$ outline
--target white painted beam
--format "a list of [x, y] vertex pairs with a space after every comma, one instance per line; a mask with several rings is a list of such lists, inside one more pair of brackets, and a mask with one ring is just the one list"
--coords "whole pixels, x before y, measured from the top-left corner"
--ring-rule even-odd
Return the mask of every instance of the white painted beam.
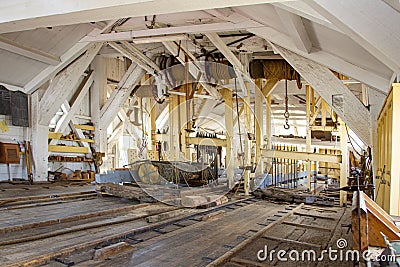
[[[386, 77], [384, 77], [370, 70], [357, 66], [355, 63], [349, 62], [325, 51], [314, 49], [309, 54], [298, 49], [291, 38], [287, 35], [282, 33], [271, 27], [258, 23], [257, 27], [246, 29], [250, 32], [268, 41], [278, 44], [283, 47], [302, 56], [312, 60], [329, 68], [350, 77], [362, 82], [382, 92], [387, 93], [390, 87], [391, 81]], [[232, 22], [237, 22], [251, 19], [243, 16], [237, 13], [234, 13], [228, 16], [217, 10], [208, 10], [205, 11], [221, 19]]]
[[32, 59], [51, 65], [56, 65], [60, 63], [61, 62], [60, 58], [45, 52], [32, 48], [23, 45], [3, 37], [0, 37], [0, 49], [6, 50], [13, 53]]
[[0, 4], [0, 33], [28, 30], [42, 27], [88, 23], [94, 21], [101, 21], [131, 17], [139, 17], [153, 15], [200, 10], [238, 6], [269, 3], [287, 0], [223, 0], [215, 1], [193, 0], [189, 2], [183, 2], [180, 0], [122, 0], [118, 1], [108, 0], [88, 0], [84, 1], [66, 0], [54, 0], [51, 5], [47, 0], [38, 0], [34, 1], [26, 0], [21, 0], [16, 3], [9, 4], [5, 2]]
[[125, 47], [114, 42], [109, 42], [108, 44], [113, 48], [119, 52], [126, 57], [132, 60], [135, 64], [139, 65], [142, 69], [146, 70], [149, 73], [154, 73], [154, 69], [153, 69], [146, 64], [141, 60], [134, 55], [128, 50]]
[[400, 73], [400, 56], [398, 52], [400, 39], [400, 33], [397, 26], [400, 25], [400, 13], [393, 9], [388, 5], [382, 1], [365, 1], [361, 2], [356, 0], [339, 0], [333, 2], [329, 0], [308, 0], [305, 2], [329, 20], [356, 42], [395, 72]]
[[284, 26], [285, 26], [293, 40], [295, 44], [298, 49], [304, 51], [302, 52], [310, 53], [312, 46], [312, 44], [305, 27], [302, 20], [300, 16], [279, 8], [275, 6], [275, 10], [280, 18]]
[[116, 32], [93, 35], [92, 34], [85, 36], [78, 42], [112, 41], [120, 41], [125, 40], [130, 41], [134, 38], [139, 38], [148, 37], [169, 35], [176, 34], [189, 34], [200, 33], [217, 32], [221, 32], [239, 30], [244, 30], [254, 26], [254, 23], [245, 21], [245, 22], [236, 23], [226, 22], [195, 25], [183, 26], [170, 27], [149, 29], [145, 30], [133, 30], [121, 32]]
[[[215, 98], [209, 95], [198, 94], [194, 94], [193, 97], [193, 98], [206, 99], [213, 99]], [[186, 93], [177, 91], [168, 90], [168, 92], [166, 93], [174, 95], [186, 96]]]
[[243, 66], [238, 57], [234, 55], [234, 54], [225, 43], [217, 33], [204, 33], [207, 37], [214, 45], [227, 59], [233, 66], [233, 67], [242, 72], [244, 72], [245, 71]]
[[141, 60], [148, 65], [155, 71], [160, 71], [160, 69], [158, 65], [154, 63], [152, 59], [147, 56], [141, 51], [132, 44], [126, 41], [121, 41], [121, 42], [127, 49]]
[[[275, 44], [271, 43], [276, 51], [278, 51], [282, 56], [312, 87], [339, 116], [358, 136], [364, 143], [370, 146], [371, 144], [370, 129], [371, 131], [370, 115], [369, 111], [361, 102], [328, 68], [279, 46]], [[334, 105], [332, 100], [333, 96], [339, 96], [343, 97], [343, 102]], [[343, 107], [339, 107], [340, 104]]]
[[[64, 53], [60, 58], [61, 62], [55, 66], [50, 66], [45, 69], [41, 72], [24, 86], [25, 93], [30, 94], [32, 93], [47, 81], [55, 76], [59, 72], [62, 70], [72, 62], [89, 48], [91, 44], [89, 43], [77, 43]], [[110, 28], [113, 25], [114, 21], [107, 23], [105, 27], [101, 29], [95, 29], [88, 34], [99, 34], [104, 32]]]
[[336, 31], [341, 32], [339, 28], [338, 28], [327, 19], [320, 14], [304, 2], [302, 1], [290, 1], [286, 2], [278, 2], [271, 4], [273, 5], [287, 11], [307, 19], [311, 21], [319, 24]]
[[234, 69], [239, 82], [240, 87], [242, 92], [244, 96], [247, 96], [247, 92], [243, 77], [243, 73], [246, 77], [250, 77], [247, 71], [242, 63], [239, 59], [229, 48], [225, 43], [218, 35], [217, 33], [206, 33], [207, 38], [211, 41], [214, 45], [227, 59], [232, 65]]
[[145, 73], [145, 71], [139, 66], [135, 64], [131, 64], [131, 65], [126, 72], [121, 80], [118, 85], [107, 100], [101, 109], [100, 114], [100, 122], [102, 126], [101, 128], [104, 129], [110, 124], [117, 114], [120, 108], [125, 102], [128, 98], [134, 86], [136, 86], [139, 82]]
[[107, 143], [109, 144], [111, 143], [122, 134], [124, 127], [123, 121], [122, 123], [121, 121], [118, 125], [113, 131], [109, 138], [107, 139]]
[[68, 125], [71, 119], [76, 113], [79, 109], [81, 105], [83, 99], [87, 94], [91, 85], [92, 85], [93, 81], [94, 73], [92, 72], [87, 76], [85, 78], [77, 90], [77, 96], [73, 102], [69, 104], [71, 104], [71, 106], [69, 110], [65, 115], [60, 118], [56, 125], [55, 132], [63, 132]]
[[78, 84], [79, 79], [97, 54], [102, 46], [102, 43], [96, 43], [91, 45], [87, 52], [78, 59], [55, 77], [45, 92], [40, 102], [40, 118], [39, 122], [43, 125], [48, 125], [51, 119], [74, 87]]

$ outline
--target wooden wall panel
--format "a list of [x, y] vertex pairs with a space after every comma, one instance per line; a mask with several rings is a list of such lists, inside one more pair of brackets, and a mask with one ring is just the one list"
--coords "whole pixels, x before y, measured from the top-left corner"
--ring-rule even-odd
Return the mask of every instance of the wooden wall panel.
[[378, 118], [378, 154], [377, 152], [378, 157], [375, 161], [376, 179], [376, 201], [388, 214], [399, 216], [400, 214], [400, 186], [400, 168], [398, 160], [400, 156], [400, 141], [397, 137], [400, 130], [400, 83], [394, 83], [392, 89], [389, 93], [386, 99], [383, 107]]

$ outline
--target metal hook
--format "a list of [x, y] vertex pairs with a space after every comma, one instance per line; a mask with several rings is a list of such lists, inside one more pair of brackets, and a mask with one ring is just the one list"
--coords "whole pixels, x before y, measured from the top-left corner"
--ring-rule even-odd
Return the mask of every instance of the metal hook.
[[287, 131], [290, 127], [290, 126], [287, 120], [286, 121], [284, 125], [284, 127]]

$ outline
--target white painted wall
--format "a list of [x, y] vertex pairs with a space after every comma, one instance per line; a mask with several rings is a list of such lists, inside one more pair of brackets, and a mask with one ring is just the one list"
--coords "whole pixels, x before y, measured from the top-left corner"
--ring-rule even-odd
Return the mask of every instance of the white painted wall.
[[[24, 137], [27, 136], [27, 128], [21, 127], [12, 126], [11, 120], [11, 116], [0, 115], [0, 122], [5, 120], [8, 127], [9, 132], [2, 132], [0, 129], [0, 142], [9, 143], [13, 143], [22, 142], [27, 139]], [[10, 173], [12, 178], [20, 178], [27, 179], [26, 167], [25, 163], [25, 159], [23, 155], [21, 155], [21, 164], [10, 164]], [[7, 164], [0, 163], [0, 181], [8, 180], [9, 174]]]

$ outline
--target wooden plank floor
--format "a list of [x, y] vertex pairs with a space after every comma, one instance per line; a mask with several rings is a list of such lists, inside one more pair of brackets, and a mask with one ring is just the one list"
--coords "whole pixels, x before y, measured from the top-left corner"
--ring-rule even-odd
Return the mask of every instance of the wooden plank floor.
[[[219, 257], [263, 227], [260, 223], [264, 222], [267, 218], [271, 217], [280, 210], [284, 210], [284, 206], [263, 201], [242, 206], [238, 206], [208, 221], [204, 221], [198, 222], [186, 227], [154, 237], [133, 246], [131, 251], [125, 253], [104, 261], [88, 261], [75, 266], [137, 266], [141, 267], [148, 266], [205, 266], [211, 261]], [[135, 238], [140, 239], [145, 237], [139, 234]]]
[[[318, 207], [305, 205], [298, 211], [281, 222], [275, 224], [271, 220], [273, 226], [258, 238], [246, 245], [244, 249], [230, 256], [226, 263], [212, 265], [215, 266], [235, 267], [242, 266], [304, 266], [327, 266], [353, 266], [354, 262], [343, 261], [331, 262], [326, 254], [323, 261], [304, 261], [306, 262], [291, 261], [287, 253], [284, 257], [288, 258], [287, 262], [278, 260], [276, 252], [283, 250], [289, 252], [294, 250], [300, 253], [299, 259], [301, 259], [301, 253], [305, 250], [311, 250], [315, 251], [318, 258], [322, 250], [330, 248], [337, 249], [336, 241], [343, 237], [348, 243], [346, 248], [351, 250], [351, 234], [348, 227], [343, 227], [343, 225], [348, 225], [351, 219], [350, 212], [350, 208], [346, 208], [332, 207], [334, 208]], [[265, 247], [270, 253], [273, 249], [275, 253], [272, 258], [268, 257], [264, 260], [259, 260], [257, 255], [260, 250], [265, 251]], [[297, 254], [292, 254], [295, 258]]]
[[[337, 239], [344, 237], [349, 240], [350, 234], [343, 225], [350, 223], [349, 209], [334, 207], [301, 206], [270, 202], [256, 199], [236, 198], [221, 206], [204, 209], [180, 209], [160, 203], [140, 204], [125, 200], [111, 197], [101, 197], [91, 194], [92, 186], [42, 186], [26, 189], [27, 185], [1, 185], [7, 194], [0, 198], [9, 199], [14, 196], [29, 198], [37, 194], [43, 198], [29, 200], [23, 199], [18, 202], [7, 202], [0, 206], [0, 266], [49, 266], [53, 267], [76, 266], [201, 266], [300, 266], [299, 263], [274, 261], [264, 262], [257, 260], [257, 252], [266, 245], [271, 249], [295, 249], [314, 248], [318, 251], [329, 246], [335, 247]], [[150, 215], [163, 215], [174, 212], [178, 214], [155, 223], [150, 223], [145, 220]], [[331, 262], [307, 263], [307, 266], [331, 266]], [[58, 202], [56, 195], [68, 194], [72, 197]], [[101, 252], [106, 254], [106, 258], [94, 258]], [[222, 264], [217, 260], [226, 257]], [[236, 250], [243, 245], [243, 250]], [[123, 248], [120, 252], [118, 246]]]
[[[88, 198], [83, 197], [74, 199], [66, 203], [55, 201], [42, 205], [35, 206], [34, 200], [30, 207], [20, 206], [0, 207], [0, 265], [16, 264], [23, 261], [36, 258], [57, 251], [72, 247], [83, 243], [106, 238], [110, 236], [144, 226], [149, 224], [144, 220], [146, 216], [177, 209], [163, 204], [138, 204], [134, 202], [116, 198], [108, 197]], [[14, 196], [20, 197], [19, 191], [39, 193], [43, 196], [59, 194], [64, 194], [60, 186], [45, 188], [38, 186], [32, 190], [23, 189], [27, 186], [19, 186], [19, 190], [11, 185]], [[93, 186], [68, 186], [68, 194], [78, 193], [89, 190], [93, 190]], [[24, 197], [30, 197], [25, 192]], [[9, 200], [11, 194], [6, 196]]]

